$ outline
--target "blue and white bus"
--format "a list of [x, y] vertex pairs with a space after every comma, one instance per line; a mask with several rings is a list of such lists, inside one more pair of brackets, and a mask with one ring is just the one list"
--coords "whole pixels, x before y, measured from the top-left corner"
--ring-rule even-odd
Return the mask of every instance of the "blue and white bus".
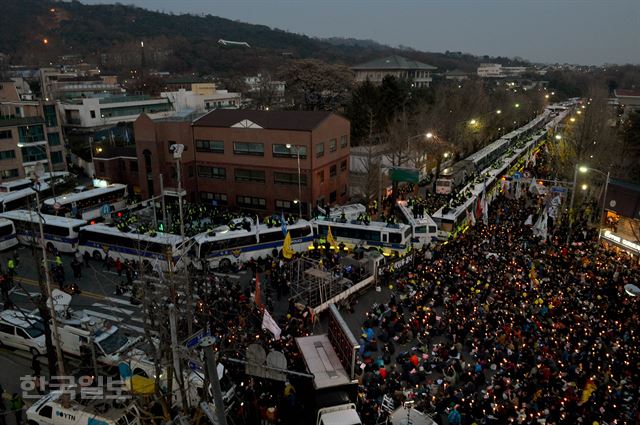
[[[252, 222], [249, 230], [241, 229], [231, 230], [226, 226], [222, 226], [210, 232], [200, 234], [194, 237], [193, 254], [194, 260], [191, 264], [200, 270], [206, 262], [210, 268], [227, 268], [233, 263], [246, 262], [260, 257], [264, 258], [283, 248], [285, 236], [280, 226], [271, 227], [261, 224], [256, 225]], [[305, 251], [312, 242], [314, 238], [311, 224], [305, 220], [299, 220], [295, 223], [287, 226], [287, 230], [290, 234], [292, 241], [291, 248], [297, 252]]]
[[114, 260], [119, 259], [123, 261], [128, 260], [143, 263], [148, 263], [157, 270], [165, 271], [169, 269], [168, 259], [170, 255], [173, 262], [172, 269], [181, 269], [187, 258], [183, 258], [186, 251], [185, 247], [189, 247], [189, 239], [185, 239], [184, 245], [180, 236], [172, 234], [159, 232], [155, 235], [124, 232], [113, 226], [102, 224], [93, 224], [81, 228], [79, 236], [79, 250], [83, 255], [86, 251], [96, 260], [101, 260], [108, 256]]
[[0, 251], [2, 251], [16, 246], [19, 242], [16, 237], [16, 233], [14, 224], [9, 220], [0, 218]]
[[36, 245], [40, 243], [40, 235], [39, 222], [42, 218], [45, 243], [46, 247], [51, 251], [55, 249], [61, 252], [72, 253], [78, 248], [78, 233], [81, 226], [86, 225], [85, 221], [43, 214], [28, 210], [14, 210], [0, 213], [0, 218], [8, 219], [14, 224], [16, 232], [16, 236], [19, 242], [26, 245]]
[[46, 199], [43, 203], [42, 212], [49, 214], [56, 214], [61, 216], [78, 218], [87, 221], [99, 218], [103, 215], [104, 206], [108, 207], [109, 213], [120, 211], [126, 208], [127, 188], [125, 184], [113, 184], [106, 187], [93, 189], [86, 191], [58, 196], [54, 198]]
[[315, 237], [325, 242], [330, 226], [332, 235], [337, 244], [342, 243], [349, 249], [361, 247], [367, 249], [372, 248], [377, 250], [381, 250], [383, 254], [390, 255], [395, 252], [400, 255], [410, 251], [412, 244], [413, 230], [411, 226], [403, 224], [388, 224], [384, 222], [372, 221], [368, 224], [363, 223], [356, 220], [348, 220], [345, 222], [339, 219], [315, 219], [311, 221]]

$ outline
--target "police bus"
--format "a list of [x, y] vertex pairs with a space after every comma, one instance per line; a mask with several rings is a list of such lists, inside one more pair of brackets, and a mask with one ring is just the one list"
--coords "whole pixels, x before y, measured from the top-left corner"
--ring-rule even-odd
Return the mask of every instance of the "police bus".
[[184, 245], [181, 236], [167, 233], [143, 234], [122, 231], [113, 226], [102, 224], [95, 224], [82, 227], [79, 236], [79, 250], [83, 255], [86, 251], [96, 260], [100, 261], [108, 255], [112, 259], [136, 261], [150, 265], [157, 270], [168, 271], [169, 267], [168, 259], [172, 258], [172, 269], [182, 268], [185, 260], [184, 255], [189, 245], [189, 239], [186, 239]]
[[16, 237], [15, 227], [12, 221], [5, 219], [0, 218], [0, 251], [11, 248], [19, 243]]
[[388, 224], [384, 222], [372, 221], [368, 224], [355, 220], [328, 219], [320, 218], [311, 221], [315, 238], [325, 242], [328, 235], [329, 227], [336, 243], [342, 243], [349, 249], [360, 247], [367, 249], [375, 249], [380, 251], [386, 255], [391, 255], [392, 253], [403, 254], [411, 249], [413, 233], [412, 227], [405, 224]]
[[86, 224], [84, 221], [80, 220], [43, 214], [28, 210], [14, 210], [0, 213], [0, 218], [7, 219], [14, 223], [17, 240], [21, 243], [27, 245], [39, 245], [40, 237], [39, 221], [42, 220], [43, 226], [45, 245], [50, 251], [55, 249], [61, 252], [72, 253], [78, 248], [78, 234], [80, 227]]
[[[33, 180], [26, 178], [21, 179], [17, 179], [10, 181], [0, 183], [0, 193], [8, 193], [18, 191], [26, 188], [30, 188], [34, 185]], [[38, 180], [42, 183], [50, 183], [52, 178], [57, 181], [64, 181], [68, 180], [70, 176], [70, 172], [54, 172], [52, 173], [46, 173]]]
[[43, 203], [42, 211], [47, 214], [56, 214], [61, 216], [78, 218], [87, 221], [98, 218], [105, 215], [105, 208], [107, 214], [123, 210], [126, 206], [127, 188], [125, 184], [113, 184], [106, 187], [93, 189], [84, 192], [68, 194], [47, 199]]
[[[227, 226], [221, 226], [209, 232], [194, 236], [193, 254], [194, 260], [192, 265], [200, 270], [205, 262], [209, 268], [227, 268], [233, 263], [246, 262], [260, 257], [264, 258], [283, 248], [285, 235], [280, 226], [271, 227], [261, 224], [252, 223], [249, 227], [232, 230]], [[290, 234], [292, 239], [291, 248], [297, 252], [305, 251], [313, 240], [313, 231], [310, 223], [305, 220], [299, 220], [295, 223], [287, 225], [287, 230]]]

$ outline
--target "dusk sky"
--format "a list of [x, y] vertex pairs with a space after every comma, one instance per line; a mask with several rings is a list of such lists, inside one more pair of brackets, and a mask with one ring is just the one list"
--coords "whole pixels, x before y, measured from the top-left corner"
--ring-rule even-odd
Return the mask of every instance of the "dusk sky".
[[[640, 0], [400, 0], [392, 1], [366, 0], [122, 0], [121, 3], [132, 4], [153, 10], [178, 13], [206, 13], [245, 22], [265, 25], [317, 37], [350, 37], [373, 40], [393, 46], [404, 45], [420, 50], [437, 52], [460, 51], [480, 55], [520, 57], [536, 62], [551, 62], [589, 64], [618, 63], [640, 63]], [[82, 0], [85, 4], [116, 3], [110, 0]]]

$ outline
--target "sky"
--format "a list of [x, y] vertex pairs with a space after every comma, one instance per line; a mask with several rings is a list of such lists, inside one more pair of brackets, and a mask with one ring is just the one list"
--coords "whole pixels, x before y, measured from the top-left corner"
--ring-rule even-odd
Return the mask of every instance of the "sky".
[[[606, 63], [640, 63], [640, 0], [634, 0], [342, 0], [121, 0], [120, 2], [158, 11], [179, 13], [210, 14], [234, 20], [264, 25], [316, 37], [349, 37], [372, 40], [395, 47], [401, 45], [432, 52], [460, 51], [477, 55], [520, 57], [534, 62], [588, 64], [600, 65]], [[80, 0], [86, 4], [115, 3], [111, 0]]]

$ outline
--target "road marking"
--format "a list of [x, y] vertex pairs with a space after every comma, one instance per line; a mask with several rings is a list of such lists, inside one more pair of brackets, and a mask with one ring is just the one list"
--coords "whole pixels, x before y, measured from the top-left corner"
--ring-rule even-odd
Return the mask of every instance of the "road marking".
[[122, 299], [111, 297], [105, 297], [104, 300], [110, 302], [112, 302], [128, 306], [133, 306], [129, 301]]
[[121, 318], [103, 313], [97, 312], [90, 310], [86, 310], [85, 308], [84, 312], [88, 315], [93, 316], [104, 319], [109, 320], [116, 322], [121, 322], [123, 318]]
[[28, 297], [34, 297], [40, 294], [34, 292], [30, 292], [26, 291], [19, 287], [13, 287], [9, 292], [10, 294]]
[[99, 303], [96, 303], [92, 304], [92, 307], [97, 307], [104, 308], [118, 312], [123, 313], [127, 315], [131, 315], [135, 312], [133, 310], [129, 310], [118, 307], [113, 307], [115, 306]]
[[131, 317], [131, 320], [136, 322], [145, 323], [144, 319], [142, 317], [136, 316], [135, 317]]
[[[81, 294], [80, 295], [95, 299], [102, 300], [105, 298], [105, 295], [82, 290]], [[27, 284], [28, 285], [35, 286], [39, 287], [41, 285], [35, 280], [19, 276], [15, 278], [21, 283]]]

